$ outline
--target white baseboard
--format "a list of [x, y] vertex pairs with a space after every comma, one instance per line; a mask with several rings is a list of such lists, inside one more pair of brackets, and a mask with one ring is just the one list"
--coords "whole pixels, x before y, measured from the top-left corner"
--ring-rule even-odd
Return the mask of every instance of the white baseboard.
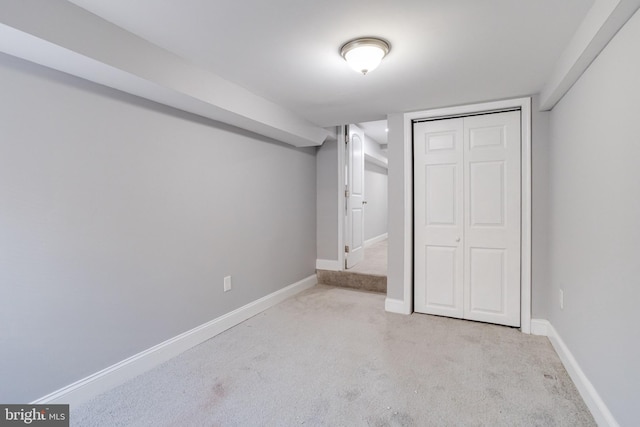
[[338, 271], [342, 271], [341, 266], [339, 261], [335, 260], [331, 260], [317, 259], [316, 262], [316, 269], [321, 270]]
[[242, 322], [300, 292], [312, 287], [317, 284], [317, 277], [315, 274], [215, 319], [148, 349], [76, 382], [49, 394], [30, 404], [63, 404], [78, 405], [139, 375]]
[[411, 308], [407, 306], [403, 300], [394, 299], [390, 298], [385, 298], [385, 311], [393, 313], [402, 314], [408, 315], [412, 313]]
[[374, 244], [382, 241], [388, 238], [388, 233], [383, 233], [385, 234], [382, 234], [373, 238], [369, 239], [364, 242], [364, 246], [367, 247], [368, 247]]
[[619, 427], [618, 423], [582, 369], [558, 333], [549, 321], [542, 319], [531, 319], [531, 334], [547, 336], [563, 364], [594, 418], [599, 427]]
[[535, 335], [544, 336], [548, 336], [548, 332], [550, 325], [550, 324], [547, 320], [543, 319], [531, 319], [531, 334]]

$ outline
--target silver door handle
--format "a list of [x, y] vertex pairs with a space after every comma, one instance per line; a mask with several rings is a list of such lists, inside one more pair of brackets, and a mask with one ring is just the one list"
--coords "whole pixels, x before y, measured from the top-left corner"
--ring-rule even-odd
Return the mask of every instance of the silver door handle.
[[456, 242], [460, 242], [461, 238], [459, 237], [457, 237], [456, 240]]

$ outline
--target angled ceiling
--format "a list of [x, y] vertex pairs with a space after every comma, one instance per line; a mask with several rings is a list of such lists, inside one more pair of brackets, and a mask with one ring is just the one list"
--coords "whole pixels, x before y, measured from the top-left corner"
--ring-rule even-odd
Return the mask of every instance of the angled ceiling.
[[[640, 5], [640, 0], [397, 0], [266, 0], [5, 0], [0, 3], [0, 51], [68, 73], [297, 146], [319, 145], [332, 134], [331, 126], [385, 119], [387, 114], [523, 96], [540, 93], [542, 108], [551, 109]], [[352, 71], [339, 55], [340, 45], [357, 36], [380, 36], [391, 42], [392, 49], [379, 68], [365, 77]]]

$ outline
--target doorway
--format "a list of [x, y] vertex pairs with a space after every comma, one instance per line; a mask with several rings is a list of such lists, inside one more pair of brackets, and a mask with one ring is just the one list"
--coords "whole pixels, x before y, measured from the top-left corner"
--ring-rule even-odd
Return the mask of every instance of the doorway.
[[520, 110], [418, 121], [413, 122], [414, 182], [414, 268], [415, 311], [425, 313], [520, 327], [520, 285], [521, 149]]
[[388, 195], [388, 161], [386, 156], [387, 146], [387, 120], [380, 121], [359, 123], [355, 125], [348, 125], [346, 133], [344, 154], [345, 214], [344, 218], [345, 240], [345, 271], [353, 273], [387, 277], [387, 251]]
[[391, 114], [388, 116], [390, 131], [390, 144], [389, 157], [391, 166], [390, 177], [394, 178], [390, 182], [390, 235], [389, 268], [390, 284], [385, 302], [385, 309], [390, 312], [408, 314], [414, 312], [414, 269], [413, 238], [414, 234], [413, 217], [413, 121], [418, 120], [457, 116], [517, 108], [522, 112], [521, 119], [521, 250], [521, 330], [525, 333], [531, 333], [531, 143], [531, 98], [521, 98], [406, 113]]

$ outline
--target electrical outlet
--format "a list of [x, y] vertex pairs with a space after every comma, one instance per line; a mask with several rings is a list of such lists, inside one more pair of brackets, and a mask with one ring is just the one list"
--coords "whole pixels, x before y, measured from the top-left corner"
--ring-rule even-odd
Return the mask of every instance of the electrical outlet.
[[226, 276], [224, 279], [224, 292], [227, 292], [231, 290], [231, 276]]
[[564, 307], [564, 294], [562, 289], [560, 289], [559, 292], [559, 300], [560, 308], [563, 309]]

